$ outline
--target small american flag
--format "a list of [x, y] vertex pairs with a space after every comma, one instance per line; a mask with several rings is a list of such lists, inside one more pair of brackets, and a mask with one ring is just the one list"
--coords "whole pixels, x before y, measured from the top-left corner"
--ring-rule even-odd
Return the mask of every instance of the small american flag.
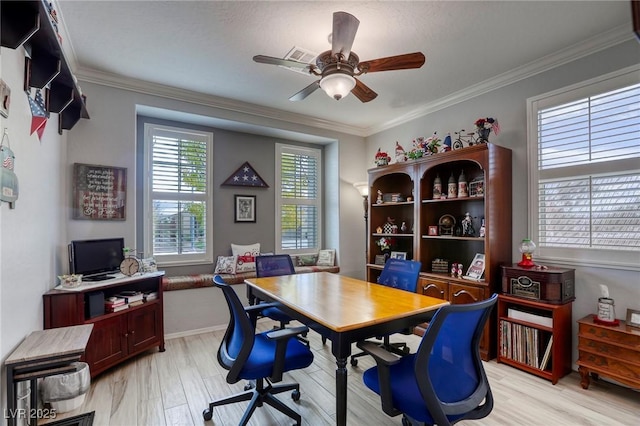
[[31, 130], [30, 135], [37, 131], [39, 137], [41, 140], [49, 114], [46, 110], [44, 101], [42, 95], [41, 90], [37, 88], [35, 98], [33, 98], [29, 95], [28, 95], [31, 112], [32, 113]]

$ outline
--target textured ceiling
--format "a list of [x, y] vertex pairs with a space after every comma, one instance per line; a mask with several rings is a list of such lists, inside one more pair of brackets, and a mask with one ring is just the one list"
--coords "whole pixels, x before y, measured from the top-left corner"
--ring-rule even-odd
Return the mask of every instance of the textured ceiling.
[[[67, 33], [70, 58], [80, 76], [93, 81], [101, 78], [145, 81], [263, 107], [337, 123], [365, 135], [385, 125], [411, 117], [460, 93], [523, 74], [525, 69], [556, 61], [561, 51], [572, 53], [596, 49], [632, 36], [629, 1], [533, 1], [497, 2], [471, 1], [356, 2], [216, 1], [62, 1], [57, 4]], [[290, 102], [289, 97], [316, 79], [275, 66], [255, 63], [251, 58], [257, 54], [282, 57], [295, 45], [318, 53], [331, 48], [327, 38], [331, 31], [333, 11], [348, 11], [361, 21], [352, 49], [362, 61], [421, 50], [426, 56], [426, 64], [421, 69], [383, 72], [360, 76], [361, 81], [379, 94], [376, 100], [363, 104], [353, 95], [336, 102], [319, 90], [301, 102]]]

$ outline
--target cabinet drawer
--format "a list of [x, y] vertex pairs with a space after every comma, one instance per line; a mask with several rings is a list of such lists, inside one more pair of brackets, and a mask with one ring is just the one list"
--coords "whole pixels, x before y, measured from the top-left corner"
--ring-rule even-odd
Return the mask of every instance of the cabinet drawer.
[[578, 364], [596, 370], [609, 372], [616, 376], [625, 378], [632, 381], [640, 383], [640, 365], [634, 365], [628, 362], [619, 360], [611, 357], [605, 354], [602, 355], [596, 354], [579, 349]]
[[637, 350], [629, 349], [622, 346], [619, 346], [614, 343], [608, 343], [590, 339], [585, 337], [579, 336], [578, 344], [578, 348], [580, 351], [584, 351], [609, 357], [612, 357], [624, 360], [630, 364], [635, 364], [640, 368], [640, 355]]
[[466, 285], [455, 283], [451, 283], [450, 288], [450, 300], [452, 304], [463, 304], [474, 303], [483, 300], [487, 298], [484, 293], [484, 288]]
[[441, 299], [448, 300], [448, 282], [430, 278], [423, 278], [421, 277], [418, 284], [419, 292], [424, 295]]
[[616, 331], [616, 329], [604, 327], [596, 324], [580, 323], [579, 328], [579, 336], [596, 340], [603, 341], [613, 344], [625, 346], [636, 351], [640, 351], [640, 340], [637, 335]]

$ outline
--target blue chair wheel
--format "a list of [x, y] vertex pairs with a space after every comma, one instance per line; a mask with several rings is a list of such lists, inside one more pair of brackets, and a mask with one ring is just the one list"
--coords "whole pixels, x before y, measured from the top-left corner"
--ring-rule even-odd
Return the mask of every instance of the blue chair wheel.
[[203, 412], [203, 417], [205, 421], [208, 421], [212, 419], [212, 411], [209, 409], [205, 409]]
[[300, 394], [299, 390], [294, 390], [291, 395], [293, 401], [299, 401], [300, 399], [301, 394]]

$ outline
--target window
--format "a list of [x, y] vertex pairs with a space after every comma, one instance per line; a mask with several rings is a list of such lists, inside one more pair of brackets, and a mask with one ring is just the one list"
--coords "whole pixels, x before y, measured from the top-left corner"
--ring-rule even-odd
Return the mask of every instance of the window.
[[205, 263], [213, 262], [212, 247], [210, 171], [213, 134], [209, 133], [146, 123], [145, 128], [145, 175], [147, 179], [145, 186], [145, 231], [146, 247], [151, 248], [153, 255], [159, 264], [170, 265]]
[[530, 226], [532, 238], [537, 243], [539, 259], [579, 265], [624, 268], [637, 268], [640, 260], [640, 80], [637, 66], [615, 74], [539, 97], [528, 101], [530, 126], [529, 149], [530, 187]]
[[316, 252], [320, 249], [321, 223], [321, 180], [320, 176], [321, 164], [321, 151], [316, 149], [276, 144], [276, 185], [277, 189], [276, 200], [276, 237], [277, 251], [283, 253], [294, 253]]

